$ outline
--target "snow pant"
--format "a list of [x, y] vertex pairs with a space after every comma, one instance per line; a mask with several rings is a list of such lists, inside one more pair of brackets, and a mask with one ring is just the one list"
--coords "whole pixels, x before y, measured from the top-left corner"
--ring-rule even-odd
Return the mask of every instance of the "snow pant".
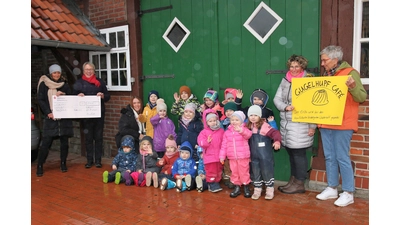
[[272, 142], [270, 138], [262, 135], [258, 133], [256, 134], [253, 133], [249, 141], [251, 154], [251, 177], [254, 187], [259, 188], [264, 184], [268, 187], [274, 187], [274, 159], [273, 155]]
[[232, 172], [231, 177], [231, 182], [236, 185], [240, 186], [249, 184], [251, 182], [249, 168], [250, 158], [245, 158], [243, 159], [229, 159], [230, 161], [230, 168]]
[[211, 182], [220, 182], [220, 181], [222, 177], [222, 171], [223, 167], [221, 163], [219, 162], [214, 162], [205, 164], [204, 165], [206, 177], [206, 181], [210, 183]]

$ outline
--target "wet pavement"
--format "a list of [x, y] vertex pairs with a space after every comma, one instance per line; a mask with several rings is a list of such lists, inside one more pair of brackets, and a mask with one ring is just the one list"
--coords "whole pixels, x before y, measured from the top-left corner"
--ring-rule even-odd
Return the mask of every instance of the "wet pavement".
[[334, 207], [334, 199], [323, 201], [315, 199], [318, 192], [308, 191], [303, 194], [283, 194], [277, 190], [277, 186], [283, 183], [275, 182], [275, 196], [273, 200], [264, 200], [265, 191], [259, 200], [244, 198], [243, 194], [235, 198], [228, 197], [231, 190], [222, 184], [223, 192], [213, 193], [207, 191], [200, 193], [195, 190], [178, 193], [174, 189], [162, 191], [158, 188], [129, 186], [113, 183], [103, 184], [102, 179], [103, 170], [111, 170], [110, 166], [112, 159], [103, 158], [103, 168], [94, 167], [87, 169], [83, 166], [86, 162], [85, 157], [75, 154], [69, 154], [67, 163], [68, 172], [62, 173], [60, 169], [59, 152], [55, 151], [50, 151], [47, 161], [44, 165], [44, 177], [36, 177], [36, 161], [31, 164], [31, 224], [46, 224], [50, 225], [61, 224], [179, 224], [189, 225], [196, 224], [318, 224], [369, 224], [369, 199], [355, 198], [355, 203], [345, 207]]

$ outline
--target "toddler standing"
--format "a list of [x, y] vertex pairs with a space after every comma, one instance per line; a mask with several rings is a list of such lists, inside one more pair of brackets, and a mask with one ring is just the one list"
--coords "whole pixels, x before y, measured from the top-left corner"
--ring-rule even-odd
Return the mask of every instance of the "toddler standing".
[[[203, 129], [203, 123], [201, 119], [200, 113], [196, 110], [196, 105], [193, 103], [189, 103], [185, 105], [184, 113], [178, 121], [179, 126], [178, 127], [177, 137], [176, 141], [178, 145], [178, 147], [187, 140], [190, 144], [190, 145], [197, 149], [197, 138], [199, 134]], [[197, 162], [199, 159], [197, 155], [197, 154], [196, 150], [195, 152], [191, 153], [191, 157]]]
[[217, 112], [212, 109], [208, 109], [203, 112], [204, 129], [200, 133], [197, 139], [198, 144], [203, 150], [203, 156], [205, 172], [206, 176], [206, 180], [209, 185], [209, 190], [212, 192], [217, 192], [222, 190], [219, 184], [222, 177], [222, 169], [223, 167], [219, 159], [219, 154], [224, 133], [224, 130], [220, 127], [220, 123], [219, 118]]
[[244, 125], [245, 116], [244, 113], [240, 111], [235, 111], [231, 116], [230, 121], [231, 123], [228, 127], [224, 134], [221, 148], [219, 156], [220, 161], [223, 165], [225, 158], [229, 158], [230, 168], [232, 173], [230, 178], [232, 183], [235, 185], [233, 192], [230, 193], [230, 197], [234, 198], [241, 194], [240, 189], [241, 185], [245, 186], [244, 187], [244, 197], [248, 198], [251, 197], [249, 186], [250, 182], [250, 170], [249, 166], [250, 160], [250, 149], [248, 141], [253, 133]]
[[157, 114], [157, 107], [156, 109], [157, 103], [157, 99], [159, 98], [159, 94], [157, 91], [153, 90], [149, 92], [148, 97], [148, 102], [144, 108], [143, 111], [143, 113], [139, 115], [139, 120], [141, 123], [145, 123], [145, 131], [146, 135], [152, 138], [154, 137], [154, 130], [150, 120], [153, 116]]
[[[276, 150], [280, 149], [281, 136], [279, 131], [271, 127], [262, 116], [261, 109], [258, 105], [254, 105], [249, 108], [248, 113], [249, 123], [248, 121], [247, 127], [253, 132], [249, 142], [250, 143], [251, 159], [251, 177], [254, 187], [254, 192], [251, 199], [257, 200], [261, 195], [262, 187], [263, 183], [266, 187], [266, 194], [265, 199], [273, 199], [274, 195], [274, 160], [272, 147]], [[271, 140], [273, 140], [273, 144], [271, 145]]]
[[158, 158], [162, 158], [164, 155], [166, 149], [165, 148], [165, 140], [167, 139], [168, 135], [172, 134], [174, 138], [176, 138], [175, 127], [174, 123], [173, 122], [169, 117], [168, 119], [167, 111], [167, 107], [163, 99], [162, 100], [161, 98], [157, 100], [157, 114], [150, 118], [150, 121], [154, 129], [154, 135], [153, 142], [155, 151], [157, 152]]
[[173, 104], [171, 109], [171, 113], [180, 117], [183, 114], [185, 106], [188, 103], [194, 103], [196, 106], [196, 110], [200, 113], [201, 113], [201, 109], [199, 100], [197, 98], [193, 93], [192, 95], [191, 89], [187, 86], [181, 86], [179, 90], [179, 94], [175, 92], [174, 95], [175, 102]]

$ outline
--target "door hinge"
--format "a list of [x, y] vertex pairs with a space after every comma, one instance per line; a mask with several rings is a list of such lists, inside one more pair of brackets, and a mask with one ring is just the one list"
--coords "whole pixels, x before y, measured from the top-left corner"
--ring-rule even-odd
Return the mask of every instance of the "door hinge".
[[[287, 70], [267, 70], [266, 73], [267, 75], [272, 74], [284, 74], [289, 70], [285, 69]], [[306, 72], [310, 72], [316, 74], [314, 75], [319, 74], [319, 67], [314, 67], [316, 68], [309, 68], [305, 69], [308, 71]]]
[[143, 14], [148, 13], [159, 11], [165, 10], [167, 9], [171, 9], [173, 8], [172, 5], [167, 6], [161, 7], [150, 9], [144, 10], [140, 10], [138, 11], [138, 15], [140, 18]]
[[166, 74], [164, 75], [148, 75], [142, 76], [141, 75], [140, 80], [143, 81], [146, 79], [154, 79], [169, 78], [174, 78], [174, 74]]

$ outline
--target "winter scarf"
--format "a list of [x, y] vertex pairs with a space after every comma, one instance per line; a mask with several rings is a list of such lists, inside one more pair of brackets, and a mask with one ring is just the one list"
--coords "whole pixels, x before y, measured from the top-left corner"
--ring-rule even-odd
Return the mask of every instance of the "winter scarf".
[[52, 96], [57, 94], [57, 88], [61, 88], [64, 84], [64, 82], [58, 82], [60, 83], [55, 82], [48, 77], [49, 76], [43, 75], [42, 75], [39, 80], [37, 89], [38, 89], [39, 92], [39, 87], [42, 81], [43, 82], [44, 82], [47, 87], [49, 88], [48, 91], [48, 98], [50, 106], [50, 109], [53, 110]]
[[88, 78], [86, 75], [82, 75], [82, 79], [90, 83], [95, 85], [96, 87], [100, 87], [100, 82], [96, 79], [96, 75], [94, 74]]
[[286, 79], [291, 83], [293, 77], [296, 78], [300, 78], [304, 76], [305, 71], [303, 69], [303, 72], [297, 76], [293, 76], [290, 72], [289, 70], [286, 75]]

